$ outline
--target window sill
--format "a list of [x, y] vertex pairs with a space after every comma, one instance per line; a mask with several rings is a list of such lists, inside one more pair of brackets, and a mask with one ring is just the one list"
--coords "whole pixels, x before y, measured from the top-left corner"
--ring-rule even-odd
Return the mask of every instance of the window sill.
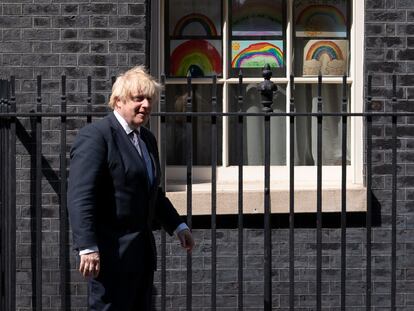
[[[263, 182], [245, 182], [243, 186], [243, 214], [263, 214], [264, 210], [264, 192]], [[217, 214], [221, 215], [238, 214], [238, 183], [217, 184]], [[316, 185], [308, 183], [301, 184], [295, 183], [295, 213], [315, 213], [317, 208], [316, 204], [317, 198]], [[211, 183], [194, 183], [192, 189], [192, 215], [211, 215]], [[271, 187], [271, 211], [276, 214], [289, 213], [289, 186], [288, 182], [272, 182]], [[341, 212], [341, 188], [336, 184], [324, 184], [322, 187], [322, 212]], [[366, 188], [359, 184], [347, 184], [347, 212], [366, 212]], [[167, 187], [167, 195], [177, 210], [180, 215], [187, 215], [187, 198], [186, 185], [169, 183]]]

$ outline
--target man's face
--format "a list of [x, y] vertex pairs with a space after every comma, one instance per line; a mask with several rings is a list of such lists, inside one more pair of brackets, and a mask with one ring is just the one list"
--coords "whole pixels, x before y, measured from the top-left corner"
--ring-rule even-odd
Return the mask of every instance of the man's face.
[[151, 98], [141, 95], [136, 94], [132, 95], [123, 100], [119, 98], [116, 102], [116, 106], [115, 109], [126, 121], [130, 127], [135, 128], [145, 124], [148, 120], [151, 112], [152, 107]]

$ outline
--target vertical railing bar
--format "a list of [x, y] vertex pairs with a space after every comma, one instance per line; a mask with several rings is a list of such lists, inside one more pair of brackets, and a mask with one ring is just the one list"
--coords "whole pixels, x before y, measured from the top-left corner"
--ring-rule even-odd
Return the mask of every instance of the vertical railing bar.
[[[211, 154], [212, 159], [211, 162], [212, 168], [211, 175], [212, 173], [211, 192], [211, 250], [212, 250], [211, 257], [211, 310], [216, 311], [216, 295], [217, 271], [216, 267], [217, 267], [216, 225], [216, 218], [217, 208], [216, 204], [217, 194], [217, 182], [216, 178], [217, 160], [217, 117], [212, 114], [211, 121], [212, 126], [211, 131], [211, 147], [212, 145]], [[217, 78], [214, 74], [212, 81], [212, 112], [217, 112]]]
[[69, 310], [69, 299], [68, 281], [69, 277], [68, 273], [70, 268], [68, 262], [68, 222], [66, 202], [67, 176], [66, 144], [66, 116], [62, 115], [67, 112], [66, 89], [66, 76], [62, 74], [61, 81], [61, 110], [62, 114], [61, 118], [60, 157], [60, 237], [60, 250], [59, 248], [60, 256], [60, 284], [61, 306], [61, 310]]
[[[243, 161], [244, 163], [243, 151], [244, 147], [243, 146], [244, 135], [243, 122], [244, 120], [242, 116], [238, 116], [238, 126], [237, 135], [238, 139], [237, 143], [238, 157], [238, 310], [242, 311], [244, 307], [243, 286], [243, 281], [244, 251], [243, 247], [244, 239], [243, 206]], [[240, 112], [244, 111], [243, 110], [243, 77], [241, 69], [239, 73], [238, 94], [238, 107]]]
[[396, 244], [397, 240], [396, 235], [397, 201], [397, 116], [395, 115], [397, 102], [397, 85], [396, 87], [397, 78], [395, 74], [393, 76], [393, 86], [392, 109], [393, 114], [392, 117], [392, 221], [392, 236], [391, 247], [392, 245], [391, 254], [391, 310], [394, 311], [396, 310]]
[[[367, 164], [366, 173], [367, 199], [366, 227], [366, 310], [369, 311], [371, 310], [371, 248], [372, 230], [371, 226], [372, 206], [371, 198], [372, 172], [371, 164], [372, 158], [372, 116], [368, 115], [366, 121], [366, 137], [367, 143], [366, 160]], [[368, 77], [368, 88], [367, 93], [366, 112], [370, 112], [371, 108], [371, 103], [372, 99], [371, 95], [372, 83], [372, 77], [370, 74]]]
[[[187, 167], [187, 176], [186, 180], [187, 186], [187, 223], [190, 229], [192, 228], [192, 156], [193, 152], [192, 131], [192, 118], [189, 114], [186, 118], [186, 143], [187, 155], [186, 159]], [[187, 253], [187, 282], [186, 286], [187, 294], [187, 311], [192, 311], [192, 258], [191, 253]], [[188, 71], [187, 80], [187, 99], [186, 112], [192, 112], [192, 92], [191, 75]]]
[[[322, 306], [322, 301], [321, 297], [322, 289], [321, 279], [322, 273], [322, 117], [321, 115], [317, 117], [317, 224], [316, 241], [317, 245], [316, 268], [316, 307], [317, 311], [320, 311]], [[318, 88], [317, 109], [320, 114], [322, 111], [322, 76], [319, 72], [318, 79]]]
[[[272, 241], [271, 234], [271, 218], [270, 201], [270, 116], [265, 114], [265, 140], [264, 183], [264, 258], [264, 283], [264, 310], [268, 311], [272, 310], [272, 262], [271, 245]], [[271, 103], [263, 108], [263, 112], [272, 113]]]
[[[36, 244], [36, 271], [35, 275], [36, 293], [36, 311], [42, 311], [42, 199], [41, 201], [42, 191], [41, 187], [42, 181], [42, 162], [41, 158], [42, 150], [42, 117], [37, 115], [36, 120], [36, 156], [35, 199], [35, 208], [36, 212], [35, 216]], [[37, 86], [36, 111], [41, 114], [42, 110], [41, 75], [37, 75]]]
[[[8, 180], [10, 167], [8, 162], [9, 142], [9, 118], [7, 117], [3, 119], [3, 143], [4, 150], [1, 152], [5, 153], [3, 157], [4, 169], [2, 172], [5, 183], [3, 185], [3, 193], [4, 215], [5, 222], [3, 223], [4, 227], [5, 239], [5, 255], [5, 266], [4, 264], [5, 271], [4, 275], [6, 287], [5, 288], [5, 304], [8, 308], [10, 301], [10, 294], [9, 290], [11, 285], [9, 281], [10, 279], [10, 274], [9, 265], [11, 260], [9, 252], [10, 244], [10, 239], [9, 232], [10, 234], [9, 217], [10, 206], [9, 203], [9, 185], [11, 181]], [[8, 100], [9, 94], [9, 88], [7, 80], [3, 80], [3, 88], [4, 92], [3, 103], [3, 111], [7, 113], [9, 110], [9, 104]]]
[[[16, 310], [16, 117], [11, 117], [10, 122], [10, 150], [9, 148], [10, 155], [9, 157], [10, 161], [9, 166], [10, 170], [9, 181], [10, 179], [9, 218], [8, 222], [10, 231], [9, 238], [9, 258], [10, 256], [9, 267], [10, 274], [9, 285], [10, 283], [9, 292], [10, 299], [9, 304], [9, 310]], [[15, 76], [10, 76], [10, 88], [11, 94], [9, 104], [10, 102], [10, 112], [14, 113], [16, 110], [15, 83]]]
[[[88, 74], [87, 81], [87, 112], [90, 113], [92, 112], [92, 77], [89, 75]], [[92, 122], [92, 115], [88, 115], [87, 118], [87, 122], [88, 124]]]
[[[347, 165], [347, 117], [342, 115], [342, 169], [341, 196], [341, 311], [346, 311], [346, 208], [346, 193], [347, 171], [346, 173]], [[342, 100], [342, 112], [347, 113], [347, 79], [346, 75], [343, 76], [342, 89], [343, 93]]]
[[[294, 213], [295, 181], [294, 177], [295, 167], [294, 155], [295, 143], [295, 116], [291, 115], [289, 118], [290, 122], [290, 152], [289, 175], [289, 310], [294, 311], [294, 296], [295, 292], [294, 287], [295, 282], [294, 281], [294, 226], [295, 228], [294, 219], [295, 221]], [[294, 77], [292, 74], [290, 77], [290, 89], [291, 93], [290, 100], [290, 112], [293, 113], [295, 112], [295, 103], [294, 92], [295, 88], [294, 81]]]
[[[166, 248], [166, 233], [163, 228], [161, 231], [161, 310], [166, 311]], [[164, 192], [166, 192], [166, 137], [166, 118], [164, 115], [161, 118], [161, 166], [162, 176], [161, 185]], [[165, 87], [165, 76], [163, 73], [161, 76], [161, 87], [162, 85], [160, 96], [160, 112], [166, 112]]]
[[[0, 252], [0, 307], [2, 310], [6, 308], [6, 300], [3, 294], [6, 290], [6, 273], [5, 269], [6, 263], [6, 229], [5, 231], [6, 222], [4, 221], [6, 214], [5, 189], [5, 185], [7, 182], [6, 178], [6, 174], [0, 174], [0, 229], [0, 239], [1, 245]], [[5, 141], [5, 118], [1, 116], [0, 121], [0, 148], [4, 149]], [[5, 90], [5, 85], [4, 80], [0, 79], [0, 111], [1, 113], [5, 112], [4, 106]], [[5, 158], [4, 152], [0, 152], [0, 168], [1, 172], [4, 172], [6, 167]]]

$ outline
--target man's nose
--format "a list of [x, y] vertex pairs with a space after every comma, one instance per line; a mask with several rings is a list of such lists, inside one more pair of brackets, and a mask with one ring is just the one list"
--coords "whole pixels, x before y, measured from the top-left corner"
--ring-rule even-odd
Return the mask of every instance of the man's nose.
[[144, 98], [141, 103], [141, 107], [142, 106], [146, 108], [149, 108], [150, 106], [150, 100], [148, 98]]

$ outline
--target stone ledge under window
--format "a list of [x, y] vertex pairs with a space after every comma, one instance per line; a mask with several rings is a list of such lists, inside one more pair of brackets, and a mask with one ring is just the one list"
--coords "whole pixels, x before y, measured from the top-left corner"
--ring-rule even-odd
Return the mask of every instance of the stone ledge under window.
[[[238, 214], [238, 199], [237, 184], [217, 184], [217, 214], [221, 215]], [[263, 183], [254, 183], [244, 184], [243, 203], [243, 210], [244, 214], [263, 214], [264, 210], [264, 198]], [[305, 184], [301, 185], [295, 185], [295, 213], [315, 213], [317, 208], [316, 205], [317, 193], [315, 185]], [[192, 215], [211, 215], [211, 184], [207, 183], [194, 183], [192, 190]], [[289, 194], [288, 183], [271, 184], [271, 209], [272, 213], [289, 213]], [[347, 212], [366, 212], [366, 188], [358, 184], [348, 184], [346, 193], [347, 199]], [[327, 185], [323, 185], [322, 198], [322, 212], [341, 212], [341, 190], [339, 186]], [[168, 184], [167, 191], [167, 196], [176, 208], [180, 215], [187, 215], [187, 197], [186, 186], [181, 184]]]

